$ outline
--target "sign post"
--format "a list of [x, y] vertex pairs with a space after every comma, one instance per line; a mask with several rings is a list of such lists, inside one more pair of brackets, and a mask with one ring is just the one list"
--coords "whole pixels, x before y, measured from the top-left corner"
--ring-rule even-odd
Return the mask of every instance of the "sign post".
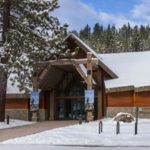
[[33, 111], [37, 111], [39, 108], [39, 92], [37, 91], [32, 91], [30, 97], [30, 110]]
[[94, 109], [93, 105], [94, 107], [94, 90], [85, 90], [85, 102], [86, 110], [93, 110]]
[[94, 110], [94, 90], [92, 90], [92, 80], [93, 82], [92, 73], [92, 62], [91, 64], [92, 60], [92, 54], [93, 53], [89, 52], [87, 54], [87, 91], [85, 91], [85, 103], [86, 119], [88, 121], [92, 121], [94, 118], [94, 112], [93, 114]]
[[94, 120], [94, 114], [93, 116], [94, 106], [94, 90], [85, 90], [85, 111], [87, 112], [87, 116], [85, 117], [87, 117], [87, 121], [91, 121]]
[[40, 93], [37, 91], [32, 91], [30, 95], [30, 110], [32, 113], [32, 121], [37, 121], [38, 119], [38, 117], [37, 113], [39, 110], [39, 101]]

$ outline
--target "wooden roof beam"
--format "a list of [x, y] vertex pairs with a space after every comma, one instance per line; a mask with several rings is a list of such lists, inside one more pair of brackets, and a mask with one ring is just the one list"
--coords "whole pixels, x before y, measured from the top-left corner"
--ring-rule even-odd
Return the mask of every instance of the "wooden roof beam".
[[[37, 65], [44, 64], [44, 63], [48, 63], [53, 66], [54, 65], [59, 66], [66, 65], [70, 65], [74, 64], [74, 62], [78, 64], [87, 64], [87, 61], [89, 60], [85, 59], [62, 59], [58, 60], [55, 60], [43, 62], [38, 62]], [[99, 60], [96, 58], [92, 58], [91, 63], [93, 64], [97, 64], [98, 66]]]
[[74, 63], [74, 65], [78, 73], [79, 73], [86, 83], [87, 84], [88, 84], [87, 77], [86, 75], [79, 65], [80, 64]]
[[38, 78], [39, 81], [43, 79], [48, 72], [51, 66], [51, 64], [49, 64], [48, 67], [46, 67]]

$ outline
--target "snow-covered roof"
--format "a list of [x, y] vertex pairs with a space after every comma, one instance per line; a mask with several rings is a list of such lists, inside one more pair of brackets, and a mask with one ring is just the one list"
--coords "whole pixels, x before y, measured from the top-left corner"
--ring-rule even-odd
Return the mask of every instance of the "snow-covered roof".
[[122, 53], [104, 54], [99, 54], [99, 56], [107, 66], [109, 66], [110, 69], [118, 75], [118, 78], [105, 81], [105, 85], [108, 90], [112, 88], [125, 87], [133, 86], [135, 88], [146, 87], [150, 86], [150, 51], [145, 51], [143, 52], [134, 52]]
[[69, 38], [71, 38], [75, 40], [79, 47], [83, 47], [81, 48], [87, 52], [91, 52], [92, 53], [94, 57], [99, 59], [99, 63], [102, 69], [103, 68], [104, 69], [106, 73], [109, 73], [107, 74], [111, 76], [110, 77], [114, 78], [118, 78], [117, 77], [116, 73], [111, 70], [103, 61], [99, 56], [98, 53], [97, 53], [85, 43], [78, 37], [75, 35], [75, 34], [71, 33], [64, 39], [67, 40]]

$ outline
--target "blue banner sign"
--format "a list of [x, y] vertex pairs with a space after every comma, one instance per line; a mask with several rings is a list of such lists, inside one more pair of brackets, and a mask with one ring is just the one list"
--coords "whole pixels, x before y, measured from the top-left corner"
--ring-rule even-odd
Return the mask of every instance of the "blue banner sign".
[[40, 109], [39, 108], [39, 99], [40, 93], [37, 91], [32, 91], [30, 95], [30, 110], [33, 111]]
[[94, 90], [85, 90], [85, 104], [94, 104]]

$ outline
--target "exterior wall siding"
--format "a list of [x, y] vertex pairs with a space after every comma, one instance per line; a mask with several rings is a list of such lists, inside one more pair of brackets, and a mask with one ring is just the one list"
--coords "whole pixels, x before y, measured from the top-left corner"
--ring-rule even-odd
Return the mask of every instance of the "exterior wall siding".
[[28, 99], [24, 99], [18, 98], [20, 99], [16, 99], [12, 98], [14, 99], [8, 99], [6, 100], [6, 104], [5, 108], [8, 109], [28, 109]]
[[132, 107], [133, 105], [133, 92], [118, 92], [116, 93], [111, 93], [107, 95], [107, 107]]
[[135, 107], [138, 106], [139, 108], [139, 117], [148, 118], [150, 118], [150, 91], [146, 91], [135, 93], [133, 91], [130, 91], [126, 92], [121, 92], [111, 93], [107, 94], [107, 102], [106, 113], [106, 117], [114, 117], [117, 113], [121, 112], [125, 112], [130, 113], [134, 115], [135, 115]]
[[[140, 111], [139, 116], [142, 117], [146, 118], [150, 118], [150, 91], [147, 91], [135, 93], [132, 91], [125, 92], [121, 92], [111, 93], [107, 94], [106, 105], [106, 112], [105, 116], [108, 117], [114, 117], [117, 113], [122, 112], [126, 112], [130, 113], [134, 115], [136, 105], [140, 107]], [[12, 98], [14, 99], [7, 99], [6, 102], [6, 115], [9, 115], [11, 119], [12, 118], [17, 119], [28, 120], [29, 118], [29, 109], [28, 99], [16, 99]], [[46, 96], [41, 96], [40, 107], [39, 116], [40, 114], [40, 121], [47, 120], [49, 119], [48, 106], [49, 93], [48, 91]]]
[[135, 106], [141, 106], [146, 107], [150, 107], [150, 91], [146, 91], [142, 92], [136, 93], [135, 98]]
[[[6, 99], [6, 103], [5, 107], [6, 109], [5, 116], [9, 115], [11, 119], [17, 119], [26, 120], [30, 120], [30, 116], [29, 116], [30, 114], [29, 109], [29, 105], [28, 98], [25, 99], [21, 98], [23, 99], [19, 98], [20, 99], [16, 98], [17, 99], [13, 98], [12, 99], [10, 98], [8, 99]], [[40, 121], [48, 120], [48, 110], [46, 108], [46, 100], [42, 97], [40, 101], [40, 105], [39, 116]]]

